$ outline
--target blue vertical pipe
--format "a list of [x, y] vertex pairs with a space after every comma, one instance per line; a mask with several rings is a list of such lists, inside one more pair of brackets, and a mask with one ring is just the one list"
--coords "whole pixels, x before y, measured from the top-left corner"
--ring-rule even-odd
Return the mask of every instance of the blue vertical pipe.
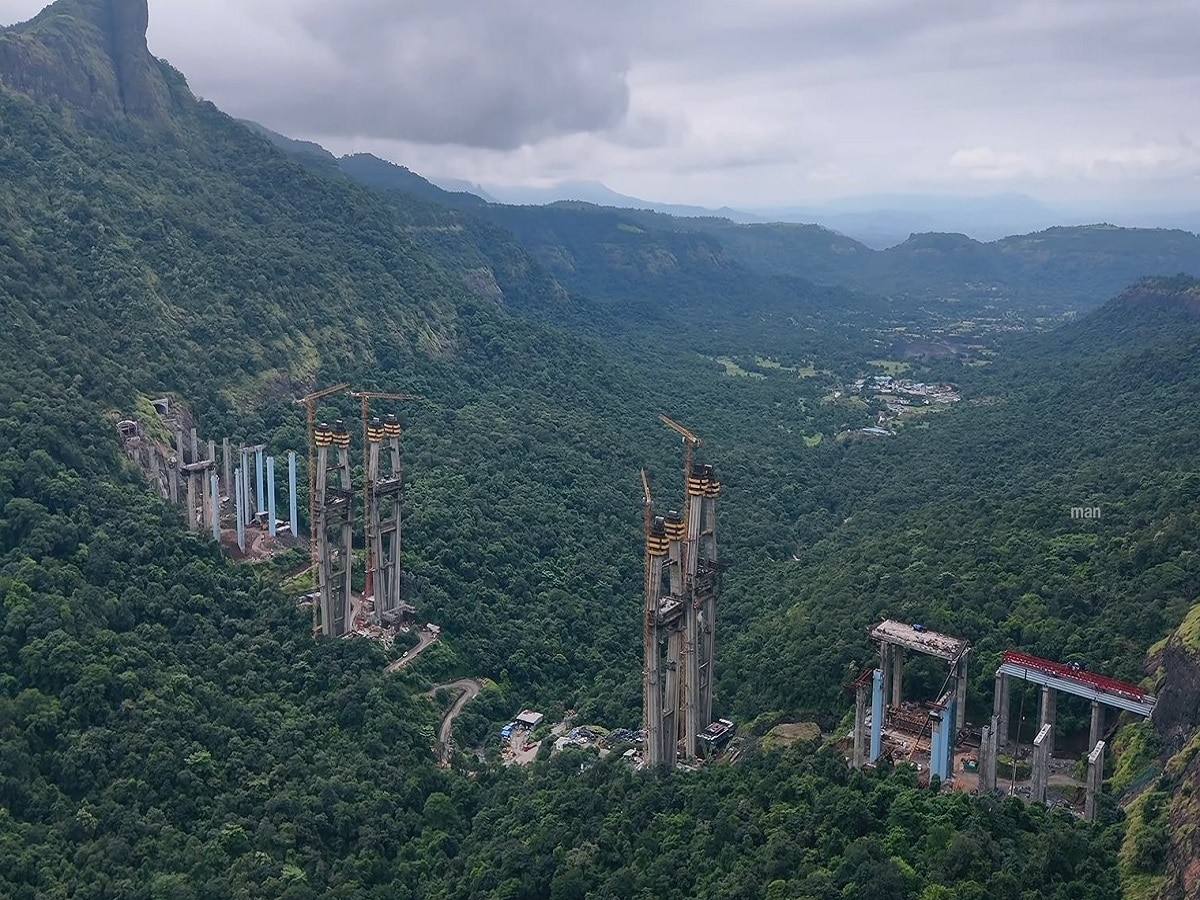
[[256, 449], [256, 477], [255, 514], [261, 514], [266, 508], [264, 501], [265, 494], [264, 477], [264, 452], [261, 446]]
[[[235, 478], [237, 499], [237, 503], [239, 511], [243, 509], [245, 500], [245, 466], [235, 473]], [[237, 540], [240, 550], [245, 551], [245, 524], [239, 512], [237, 519]]]
[[296, 451], [288, 451], [289, 483], [290, 525], [292, 536], [298, 536], [297, 478], [296, 459]]
[[219, 543], [220, 539], [220, 506], [221, 506], [218, 482], [218, 475], [215, 465], [210, 471], [210, 509], [212, 520], [211, 522], [213, 539]]
[[872, 682], [872, 719], [870, 749], [869, 762], [877, 761], [882, 751], [882, 729], [884, 714], [883, 681], [883, 674], [882, 669], [877, 668], [873, 671]]
[[274, 457], [269, 455], [266, 459], [267, 502], [268, 520], [268, 532], [271, 537], [276, 537], [276, 494]]

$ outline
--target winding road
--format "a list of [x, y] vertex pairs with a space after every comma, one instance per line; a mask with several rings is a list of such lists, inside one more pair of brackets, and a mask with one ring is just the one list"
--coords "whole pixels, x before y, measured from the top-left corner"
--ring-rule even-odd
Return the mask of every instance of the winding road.
[[454, 720], [461, 712], [467, 703], [478, 696], [482, 688], [481, 682], [472, 678], [466, 678], [439, 685], [426, 692], [426, 696], [435, 696], [439, 690], [461, 691], [462, 693], [452, 705], [443, 719], [439, 733], [438, 748], [440, 762], [444, 765], [449, 765], [450, 759], [450, 740]]
[[419, 644], [402, 657], [389, 664], [385, 669], [385, 674], [392, 674], [402, 669], [415, 660], [418, 656], [439, 639], [439, 635], [422, 630], [419, 634]]

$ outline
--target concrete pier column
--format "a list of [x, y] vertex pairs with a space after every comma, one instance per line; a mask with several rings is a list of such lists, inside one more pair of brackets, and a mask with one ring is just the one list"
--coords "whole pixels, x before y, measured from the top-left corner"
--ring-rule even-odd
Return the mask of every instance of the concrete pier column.
[[956, 708], [956, 721], [955, 725], [956, 733], [964, 728], [966, 723], [967, 685], [967, 656], [964, 652], [956, 667], [957, 675], [956, 698], [955, 702]]
[[290, 526], [293, 537], [298, 537], [298, 515], [297, 482], [296, 455], [295, 451], [289, 451], [288, 458], [289, 498]]
[[1053, 743], [1053, 736], [1054, 726], [1047, 722], [1041, 728], [1034, 742], [1034, 750], [1032, 758], [1032, 784], [1031, 801], [1042, 803], [1046, 802], [1050, 760]]
[[245, 496], [244, 485], [245, 480], [244, 475], [245, 468], [244, 466], [235, 473], [235, 500], [237, 508], [239, 512], [237, 516], [237, 542], [240, 550], [245, 551], [245, 523], [240, 512], [244, 509]]
[[855, 715], [853, 735], [853, 749], [852, 764], [853, 768], [860, 769], [864, 766], [867, 760], [868, 749], [866, 730], [866, 713], [867, 709], [869, 684], [865, 681], [860, 681], [855, 687]]
[[238, 504], [239, 518], [243, 525], [248, 525], [250, 520], [249, 491], [249, 460], [250, 452], [248, 448], [241, 448], [241, 469], [240, 476], [241, 490]]
[[190, 463], [195, 463], [200, 461], [199, 454], [199, 448], [198, 431], [196, 427], [190, 428], [190, 446], [191, 456]]
[[1105, 747], [1103, 740], [1097, 742], [1088, 756], [1088, 768], [1085, 799], [1084, 818], [1088, 821], [1095, 821], [1098, 816], [1098, 798], [1102, 791]]
[[890, 707], [890, 701], [893, 689], [894, 655], [891, 644], [885, 641], [880, 643], [881, 659], [880, 667], [882, 675], [883, 699], [885, 710]]
[[179, 467], [183, 464], [177, 450], [174, 462], [168, 461], [167, 470], [167, 479], [168, 485], [167, 494], [169, 499], [172, 504], [178, 504], [179, 482], [180, 472]]
[[255, 488], [256, 490], [254, 508], [254, 513], [258, 514], [264, 511], [266, 507], [264, 500], [265, 499], [264, 472], [264, 451], [261, 446], [255, 449], [256, 458], [255, 467], [256, 473]]
[[157, 495], [161, 498], [163, 494], [159, 463], [159, 455], [155, 446], [152, 445], [149, 450], [149, 456], [150, 476], [154, 486]]
[[271, 537], [276, 537], [276, 495], [274, 457], [269, 455], [266, 459], [267, 506], [268, 520], [268, 532]]
[[1091, 716], [1091, 722], [1088, 746], [1089, 750], [1095, 747], [1100, 740], [1103, 733], [1105, 714], [1105, 706], [1097, 701], [1092, 701]]
[[196, 513], [197, 509], [197, 479], [194, 473], [186, 473], [187, 483], [187, 492], [186, 513], [187, 525], [189, 530], [196, 531], [198, 526]]
[[194, 477], [198, 480], [198, 489], [200, 496], [200, 511], [198, 526], [199, 530], [206, 531], [211, 528], [211, 518], [212, 500], [210, 488], [210, 480], [207, 470], [196, 472]]
[[884, 714], [884, 695], [883, 672], [881, 668], [873, 671], [872, 682], [872, 719], [869, 762], [875, 762], [880, 757], [882, 750], [882, 733]]
[[207, 459], [215, 465], [216, 459], [216, 444], [215, 440], [209, 440], [207, 443]]
[[233, 459], [230, 439], [227, 437], [223, 439], [223, 472], [224, 478], [221, 488], [224, 492], [226, 496], [234, 497], [233, 470]]
[[998, 750], [997, 717], [993, 716], [989, 724], [983, 727], [981, 735], [981, 746], [979, 758], [979, 789], [981, 794], [989, 794], [995, 792], [997, 777]]
[[1043, 686], [1042, 691], [1040, 721], [1040, 725], [1044, 725], [1049, 724], [1054, 725], [1056, 722], [1056, 705], [1057, 691], [1049, 686]]
[[1011, 692], [1009, 678], [1004, 674], [997, 674], [996, 679], [996, 698], [994, 704], [994, 714], [998, 721], [996, 734], [999, 748], [1007, 747], [1009, 737], [1010, 715], [1010, 696]]
[[891, 705], [896, 708], [901, 705], [903, 697], [903, 679], [904, 649], [898, 645], [893, 645], [893, 666], [891, 692]]
[[954, 725], [956, 715], [954, 698], [951, 697], [950, 703], [935, 715], [932, 728], [930, 764], [930, 773], [939, 777], [943, 782], [950, 778], [953, 772]]
[[220, 539], [220, 499], [218, 475], [215, 466], [209, 470], [209, 486], [211, 501], [209, 522], [213, 539], [219, 543]]

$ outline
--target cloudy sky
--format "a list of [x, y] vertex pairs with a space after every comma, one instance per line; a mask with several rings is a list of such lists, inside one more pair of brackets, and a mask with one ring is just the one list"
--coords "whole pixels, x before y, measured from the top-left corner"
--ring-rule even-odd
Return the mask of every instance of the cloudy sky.
[[[884, 192], [983, 194], [1020, 191], [1057, 204], [1200, 206], [1200, 2], [1191, 0], [524, 0], [150, 0], [150, 49], [185, 73], [194, 91], [229, 112], [339, 152], [370, 151], [427, 174], [488, 183], [533, 184], [592, 178], [623, 192], [659, 201], [747, 207], [808, 203], [834, 197]], [[38, 0], [0, 0], [0, 22], [26, 19], [44, 5]]]

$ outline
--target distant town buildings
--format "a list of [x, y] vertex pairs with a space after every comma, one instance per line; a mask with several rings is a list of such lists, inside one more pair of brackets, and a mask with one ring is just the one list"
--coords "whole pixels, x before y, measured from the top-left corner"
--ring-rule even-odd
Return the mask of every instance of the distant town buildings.
[[894, 426], [904, 419], [936, 407], [941, 407], [961, 401], [961, 394], [957, 386], [951, 383], [927, 383], [885, 375], [861, 377], [852, 383], [849, 394], [881, 402], [883, 406], [878, 412], [874, 426], [861, 429], [853, 433], [871, 437], [889, 437], [895, 434]]

